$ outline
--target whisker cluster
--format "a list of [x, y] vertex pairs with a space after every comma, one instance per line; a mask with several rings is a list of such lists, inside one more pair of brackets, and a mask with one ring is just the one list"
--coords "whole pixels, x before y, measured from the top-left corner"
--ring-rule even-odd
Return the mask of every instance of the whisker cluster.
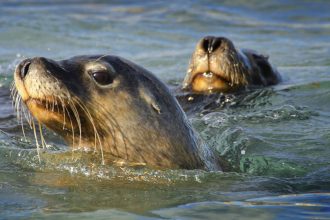
[[223, 62], [218, 62], [221, 64], [220, 68], [221, 68], [226, 77], [230, 81], [231, 85], [229, 86], [239, 85], [243, 83], [243, 84], [247, 84], [248, 82], [246, 76], [250, 75], [246, 72], [249, 70], [245, 67], [245, 65], [240, 58], [239, 60], [238, 53], [234, 50], [230, 50], [232, 51], [227, 51], [222, 58]]
[[[102, 164], [105, 164], [103, 147], [100, 135], [97, 128], [92, 115], [85, 104], [81, 102], [78, 98], [72, 97], [68, 91], [65, 91], [62, 96], [55, 96], [44, 98], [45, 101], [43, 101], [44, 106], [47, 111], [59, 113], [63, 115], [62, 129], [64, 130], [70, 127], [69, 130], [71, 132], [72, 140], [72, 149], [82, 147], [82, 124], [81, 115], [83, 114], [91, 125], [94, 133], [94, 148], [96, 152], [99, 146], [102, 158]], [[39, 162], [41, 162], [40, 151], [40, 144], [44, 150], [47, 146], [44, 136], [42, 123], [38, 120], [38, 128], [36, 127], [36, 123], [33, 117], [23, 101], [21, 95], [19, 94], [14, 81], [11, 86], [11, 93], [12, 103], [13, 107], [17, 113], [18, 122], [21, 126], [24, 138], [26, 141], [26, 134], [24, 126], [24, 119], [28, 123], [29, 127], [33, 130], [37, 151]], [[76, 137], [77, 137], [74, 124], [76, 124], [79, 132], [79, 139], [77, 144]], [[69, 123], [69, 126], [66, 125]], [[36, 130], [39, 129], [39, 132]]]

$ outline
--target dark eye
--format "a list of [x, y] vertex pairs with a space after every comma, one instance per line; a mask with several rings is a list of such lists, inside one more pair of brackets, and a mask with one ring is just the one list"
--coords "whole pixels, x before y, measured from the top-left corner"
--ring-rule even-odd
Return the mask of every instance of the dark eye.
[[113, 78], [108, 72], [104, 72], [100, 71], [98, 72], [93, 72], [91, 75], [98, 84], [103, 85], [107, 85], [112, 83], [113, 82]]

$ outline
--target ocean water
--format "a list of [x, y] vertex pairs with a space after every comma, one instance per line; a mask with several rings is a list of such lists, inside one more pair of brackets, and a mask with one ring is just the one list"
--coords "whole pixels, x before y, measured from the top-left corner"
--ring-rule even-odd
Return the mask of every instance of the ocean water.
[[[10, 0], [0, 2], [0, 219], [213, 219], [330, 219], [330, 12], [330, 2], [325, 0], [221, 1], [118, 1]], [[20, 122], [16, 118], [9, 93], [15, 65], [26, 57], [43, 56], [55, 59], [61, 59], [84, 54], [115, 54], [126, 58], [150, 70], [163, 81], [171, 85], [177, 85], [183, 80], [193, 48], [198, 40], [205, 35], [225, 36], [233, 40], [237, 47], [253, 49], [270, 56], [271, 63], [275, 65], [283, 77], [283, 82], [276, 86], [247, 92], [240, 96], [228, 95], [224, 103], [209, 110], [204, 110], [188, 116], [195, 128], [208, 145], [216, 149], [231, 168], [231, 172], [209, 172], [197, 170], [170, 170], [164, 171], [141, 168], [123, 168], [102, 166], [97, 163], [91, 165], [86, 156], [72, 153], [62, 141], [50, 131], [44, 131], [50, 148], [41, 155], [42, 163], [38, 162], [33, 133], [24, 122], [27, 139], [23, 138]]]

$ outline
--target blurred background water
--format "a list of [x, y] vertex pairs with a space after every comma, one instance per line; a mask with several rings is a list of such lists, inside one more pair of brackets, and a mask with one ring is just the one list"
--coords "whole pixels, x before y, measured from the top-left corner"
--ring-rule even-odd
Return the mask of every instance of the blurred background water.
[[[309, 218], [330, 219], [330, 12], [330, 2], [325, 0], [226, 1], [120, 1], [9, 0], [0, 2], [0, 219], [13, 219], [156, 219], [160, 218], [179, 219], [303, 219]], [[184, 77], [190, 56], [197, 41], [205, 35], [227, 36], [240, 48], [251, 48], [268, 55], [283, 77], [283, 82], [275, 87], [257, 90], [238, 97], [231, 97], [227, 104], [206, 112], [189, 116], [194, 126], [208, 144], [217, 150], [234, 170], [228, 173], [178, 170], [174, 171], [159, 171], [142, 168], [138, 169], [96, 166], [92, 167], [82, 159], [54, 159], [51, 152], [40, 165], [37, 160], [33, 134], [27, 130], [27, 141], [23, 140], [21, 128], [16, 119], [9, 95], [9, 90], [15, 65], [25, 57], [42, 56], [58, 59], [84, 54], [114, 54], [127, 58], [148, 69], [166, 83], [179, 84]], [[49, 132], [45, 136], [55, 152], [67, 149], [55, 135]]]

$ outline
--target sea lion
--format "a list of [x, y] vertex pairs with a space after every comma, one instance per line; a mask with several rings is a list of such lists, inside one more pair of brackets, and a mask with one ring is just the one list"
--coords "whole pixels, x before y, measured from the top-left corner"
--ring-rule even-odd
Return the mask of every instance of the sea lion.
[[277, 71], [268, 61], [269, 57], [258, 53], [255, 51], [247, 49], [240, 50], [236, 49], [232, 41], [224, 37], [218, 37], [208, 36], [201, 39], [197, 44], [195, 50], [192, 55], [188, 70], [182, 85], [183, 90], [195, 93], [207, 93], [220, 92], [224, 93], [233, 92], [249, 86], [267, 86], [276, 84], [282, 79]]
[[75, 149], [81, 149], [94, 150], [103, 154], [111, 155], [115, 158], [133, 163], [145, 164], [150, 167], [176, 169], [180, 168], [193, 169], [221, 170], [218, 161], [213, 152], [200, 141], [177, 101], [165, 85], [147, 70], [129, 61], [119, 57], [110, 55], [98, 56], [77, 56], [66, 60], [56, 61], [41, 57], [23, 60], [16, 68], [14, 75], [15, 84], [19, 95], [26, 106], [37, 120], [61, 136]]

